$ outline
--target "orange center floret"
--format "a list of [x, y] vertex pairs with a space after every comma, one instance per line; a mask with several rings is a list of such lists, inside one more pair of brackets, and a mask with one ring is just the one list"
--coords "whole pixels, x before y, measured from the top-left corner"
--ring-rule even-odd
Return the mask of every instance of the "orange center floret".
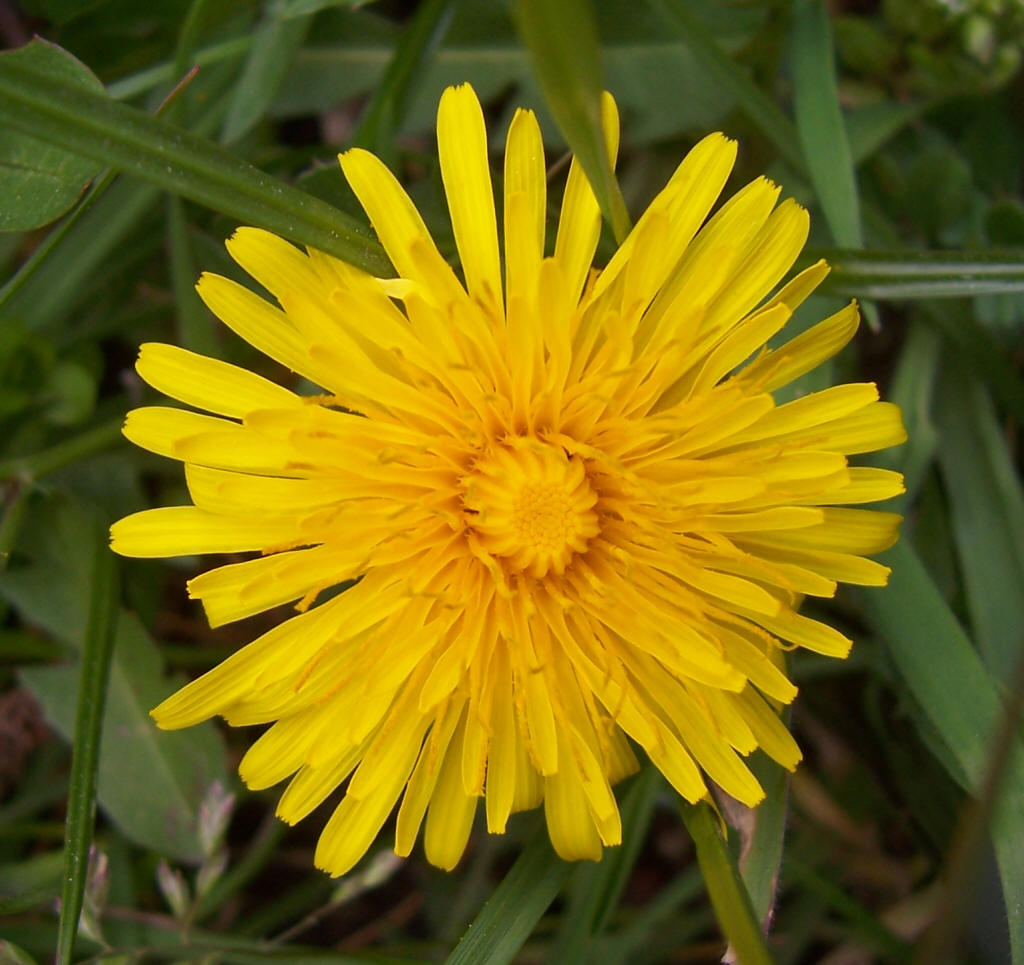
[[536, 578], [544, 577], [550, 571], [561, 574], [576, 553], [585, 552], [588, 542], [600, 529], [596, 506], [598, 497], [588, 480], [584, 462], [577, 456], [568, 456], [562, 448], [531, 437], [516, 437], [491, 450], [478, 461], [465, 481], [464, 504], [469, 525], [477, 535], [481, 547], [489, 553], [504, 560], [509, 572], [521, 572]]

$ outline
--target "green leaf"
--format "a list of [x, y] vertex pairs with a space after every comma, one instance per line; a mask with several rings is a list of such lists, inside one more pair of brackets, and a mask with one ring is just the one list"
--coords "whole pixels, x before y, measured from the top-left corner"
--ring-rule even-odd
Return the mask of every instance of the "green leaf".
[[[213, 725], [169, 733], [158, 731], [148, 712], [176, 688], [164, 677], [159, 651], [136, 618], [123, 612], [118, 621], [99, 763], [98, 800], [106, 813], [128, 839], [176, 860], [192, 862], [203, 858], [197, 824], [200, 803], [213, 781], [226, 782], [225, 752]], [[22, 671], [22, 679], [42, 705], [46, 716], [67, 740], [73, 737], [71, 710], [81, 665], [29, 668]]]
[[[77, 200], [91, 181], [102, 169], [102, 162], [72, 153], [36, 137], [30, 132], [2, 126], [0, 130], [0, 175], [4, 184], [3, 201], [0, 205], [0, 231], [26, 231], [45, 225], [64, 214]], [[22, 64], [47, 73], [73, 87], [102, 94], [103, 86], [87, 67], [60, 47], [37, 38], [19, 49], [0, 53], [0, 62]]]
[[27, 857], [20, 861], [0, 864], [0, 914], [8, 915], [43, 904], [53, 904], [60, 894], [62, 882], [64, 857], [61, 850], [50, 850]]
[[[212, 724], [173, 733], [159, 732], [147, 713], [175, 688], [164, 676], [159, 652], [136, 618], [121, 610], [117, 626], [103, 725], [98, 784], [99, 803], [128, 838], [182, 861], [202, 858], [197, 832], [198, 807], [212, 781], [226, 781], [225, 753], [220, 738]], [[42, 627], [83, 654], [92, 597], [92, 562], [89, 543], [81, 537], [95, 528], [96, 520], [65, 496], [36, 501], [23, 528], [17, 563], [0, 574], [0, 594], [16, 606], [25, 622]], [[82, 656], [69, 665], [29, 667], [21, 672], [23, 681], [41, 703], [48, 718], [68, 741], [75, 739], [74, 700], [80, 675], [87, 678], [93, 667]]]
[[[867, 619], [885, 644], [903, 682], [946, 747], [949, 757], [943, 762], [954, 780], [967, 780], [966, 790], [976, 792], [981, 788], [989, 762], [990, 749], [1002, 715], [998, 692], [972, 645], [948, 607], [906, 537], [881, 558], [892, 570], [888, 587], [859, 593]], [[1014, 963], [1024, 962], [1024, 751], [1018, 739], [1014, 744], [990, 828], [1004, 890]]]
[[512, 962], [551, 903], [561, 890], [573, 867], [562, 860], [552, 851], [545, 826], [539, 826], [533, 837], [446, 960], [444, 965], [502, 965]]
[[267, 16], [256, 28], [253, 34], [253, 42], [248, 52], [241, 76], [234, 88], [221, 136], [221, 143], [232, 144], [254, 127], [265, 113], [295, 55], [301, 46], [312, 21], [312, 13], [283, 19]]
[[708, 802], [699, 802], [695, 806], [683, 801], [681, 807], [683, 819], [696, 848], [698, 861], [717, 920], [738, 961], [746, 965], [771, 965], [771, 958], [767, 950], [760, 924], [751, 902], [751, 898], [739, 873], [737, 866], [718, 829], [714, 812]]
[[291, 186], [270, 177], [228, 151], [200, 137], [103, 96], [83, 90], [25, 64], [0, 57], [0, 124], [33, 134], [49, 142], [106, 163], [168, 191], [216, 210], [242, 223], [263, 227], [295, 242], [310, 245], [378, 275], [392, 272], [379, 244], [353, 219]]
[[[62, 729], [72, 742], [72, 760], [68, 794], [60, 920], [55, 960], [58, 965], [70, 963], [82, 912], [95, 818], [97, 778], [102, 752], [101, 730], [108, 693], [108, 683], [117, 617], [118, 587], [116, 565], [108, 546], [106, 531], [93, 524], [80, 532], [79, 537], [91, 550], [90, 594], [81, 672], [62, 696], [61, 713], [64, 718]], [[110, 743], [120, 735], [106, 731], [108, 754], [117, 752], [117, 745]]]
[[985, 386], [961, 372], [950, 360], [945, 366], [936, 397], [936, 420], [942, 443], [938, 453], [942, 474], [951, 505], [951, 516], [973, 633], [986, 666], [997, 679], [1010, 680], [1024, 640], [1024, 496], [1003, 431]]
[[794, 104], [797, 128], [808, 172], [832, 235], [838, 244], [859, 249], [863, 242], [852, 154], [840, 109], [835, 62], [828, 8], [821, 0], [794, 0], [793, 30], [791, 39]]
[[593, 10], [588, 0], [518, 0], [515, 7], [517, 22], [522, 39], [528, 50], [547, 104], [561, 131], [587, 176], [598, 202], [618, 241], [623, 241], [630, 229], [629, 217], [608, 156], [601, 124], [601, 97], [603, 86], [601, 54]]
[[55, 495], [48, 498], [35, 497], [29, 509], [21, 542], [17, 547], [18, 562], [0, 575], [0, 594], [18, 609], [25, 622], [42, 628], [80, 653], [85, 647], [93, 563], [89, 544], [83, 541], [82, 534], [90, 532], [96, 524], [89, 513], [66, 497]]
[[[0, 291], [0, 309], [23, 320], [32, 328], [43, 328], [64, 316], [97, 279], [99, 273], [116, 265], [115, 255], [125, 252], [124, 238], [135, 229], [160, 193], [148, 184], [117, 178], [115, 172], [108, 171], [81, 205], [54, 230]], [[183, 274], [190, 260], [184, 257], [184, 219], [180, 199], [172, 198], [169, 202], [169, 225], [172, 273], [179, 312], [184, 304], [199, 302], [193, 289], [185, 299], [178, 287], [187, 284], [191, 290], [195, 282], [194, 267], [187, 280]], [[196, 123], [197, 133], [209, 133], [220, 115], [220, 104], [214, 104]], [[210, 327], [204, 308], [204, 325]], [[186, 344], [190, 349], [201, 350], [196, 345]]]

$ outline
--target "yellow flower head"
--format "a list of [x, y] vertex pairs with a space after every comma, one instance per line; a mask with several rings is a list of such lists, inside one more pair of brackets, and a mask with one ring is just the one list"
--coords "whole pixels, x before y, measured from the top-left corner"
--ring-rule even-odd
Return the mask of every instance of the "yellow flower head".
[[[441, 256], [411, 200], [378, 158], [359, 149], [341, 155], [342, 168], [399, 276], [384, 281], [315, 250], [304, 252], [265, 231], [242, 227], [227, 244], [232, 257], [276, 298], [276, 306], [226, 278], [205, 274], [197, 288], [211, 311], [256, 348], [325, 390], [325, 395], [301, 396], [244, 370], [167, 345], [143, 345], [137, 370], [155, 389], [214, 415], [153, 406], [129, 413], [124, 434], [141, 447], [183, 461], [193, 506], [149, 510], [114, 524], [113, 549], [130, 557], [258, 551], [256, 558], [215, 568], [188, 583], [215, 626], [294, 601], [299, 612], [154, 709], [159, 726], [178, 729], [220, 713], [232, 725], [272, 724], [241, 760], [240, 774], [252, 789], [288, 781], [277, 814], [295, 823], [348, 781], [320, 839], [315, 863], [336, 876], [358, 862], [398, 803], [395, 852], [409, 854], [425, 818], [425, 854], [435, 865], [451, 869], [463, 854], [480, 797], [490, 832], [502, 833], [511, 812], [543, 805], [552, 842], [563, 858], [595, 858], [622, 836], [612, 785], [635, 770], [637, 744], [684, 798], [704, 798], [707, 777], [749, 806], [764, 795], [742, 758], [759, 748], [789, 769], [801, 754], [770, 704], [794, 699], [779, 653], [792, 645], [843, 658], [851, 642], [835, 629], [796, 613], [803, 595], [830, 597], [839, 582], [884, 585], [888, 569], [865, 558], [895, 541], [899, 516], [836, 506], [885, 499], [903, 491], [898, 473], [849, 466], [847, 456], [893, 445], [905, 438], [899, 412], [869, 384], [841, 385], [777, 406], [771, 394], [842, 349], [858, 326], [854, 303], [773, 351], [764, 349], [829, 270], [816, 263], [770, 296], [803, 247], [808, 214], [765, 179], [754, 180], [707, 219], [735, 161], [735, 143], [716, 133], [694, 147], [603, 270], [591, 268], [601, 224], [597, 202], [578, 164], [571, 165], [552, 254], [545, 255], [546, 171], [535, 115], [519, 110], [507, 133], [500, 245], [482, 111], [470, 86], [447, 89], [438, 113], [439, 160], [465, 283]], [[611, 157], [618, 141], [614, 103], [605, 97], [604, 122]], [[317, 604], [318, 595], [348, 581], [354, 585]]]

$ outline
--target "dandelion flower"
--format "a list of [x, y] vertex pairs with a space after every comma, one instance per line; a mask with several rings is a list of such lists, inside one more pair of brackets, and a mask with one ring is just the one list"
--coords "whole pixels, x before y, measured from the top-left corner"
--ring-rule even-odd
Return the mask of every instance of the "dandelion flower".
[[[770, 394], [841, 350], [858, 326], [855, 303], [773, 350], [765, 348], [829, 270], [815, 263], [772, 294], [807, 239], [808, 213], [763, 177], [746, 186], [708, 218], [734, 163], [736, 144], [717, 133], [696, 144], [602, 271], [591, 267], [602, 223], [594, 194], [575, 160], [568, 176], [551, 256], [546, 254], [546, 175], [540, 131], [532, 112], [516, 112], [506, 139], [501, 235], [495, 211], [483, 113], [470, 86], [445, 90], [438, 111], [438, 155], [463, 275], [445, 262], [409, 197], [380, 160], [359, 148], [340, 155], [341, 166], [398, 275], [382, 280], [315, 250], [303, 251], [261, 229], [240, 228], [227, 244], [231, 257], [275, 298], [276, 305], [227, 278], [204, 274], [197, 290], [214, 314], [256, 348], [324, 391], [304, 397], [245, 370], [168, 345], [143, 345], [137, 371], [154, 388], [198, 410], [150, 406], [129, 413], [124, 432], [137, 445], [183, 462], [193, 505], [149, 510], [123, 519], [111, 530], [114, 551], [136, 557], [252, 552], [260, 555], [204, 572], [187, 585], [215, 627], [291, 601], [298, 612], [162, 703], [152, 714], [163, 728], [181, 728], [220, 714], [232, 725], [270, 724], [240, 762], [240, 775], [252, 789], [288, 782], [277, 811], [290, 824], [309, 814], [343, 784], [345, 789], [318, 842], [316, 864], [337, 876], [361, 859], [397, 805], [395, 851], [408, 856], [423, 826], [426, 857], [448, 869], [462, 856], [481, 797], [489, 832], [502, 833], [511, 813], [543, 805], [552, 843], [566, 859], [595, 859], [622, 839], [613, 784], [636, 770], [639, 747], [684, 799], [698, 801], [712, 782], [751, 807], [764, 793], [742, 759], [759, 748], [790, 770], [801, 754], [772, 705], [794, 699], [779, 652], [796, 646], [841, 659], [851, 640], [797, 611], [803, 596], [831, 597], [839, 582], [882, 586], [889, 570], [867, 558], [896, 540], [898, 515], [849, 507], [901, 493], [898, 473], [850, 466], [847, 457], [904, 440], [900, 413], [869, 384], [840, 385], [778, 405]], [[608, 96], [602, 105], [609, 155], [616, 154], [618, 116]]]

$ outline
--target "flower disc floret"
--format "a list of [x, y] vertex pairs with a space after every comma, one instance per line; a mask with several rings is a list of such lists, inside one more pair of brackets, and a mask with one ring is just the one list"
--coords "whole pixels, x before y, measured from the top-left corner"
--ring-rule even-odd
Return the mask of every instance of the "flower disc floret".
[[568, 454], [561, 447], [541, 442], [534, 438], [515, 437], [504, 442], [476, 462], [466, 479], [463, 500], [468, 525], [485, 551], [503, 560], [509, 572], [541, 578], [552, 572], [560, 576], [574, 556], [586, 551], [588, 541], [601, 531], [597, 511], [598, 496], [590, 484], [583, 459]]

